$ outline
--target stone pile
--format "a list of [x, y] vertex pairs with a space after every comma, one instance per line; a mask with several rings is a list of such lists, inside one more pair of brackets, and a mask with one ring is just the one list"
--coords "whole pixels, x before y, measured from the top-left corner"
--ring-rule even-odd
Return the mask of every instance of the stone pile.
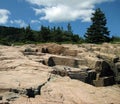
[[[114, 47], [110, 46], [110, 44], [97, 45], [93, 44], [84, 44], [76, 46], [74, 44], [72, 48], [72, 45], [66, 45], [62, 44], [64, 45], [52, 44], [45, 44], [47, 45], [42, 45], [41, 50], [41, 52], [43, 53], [39, 54], [41, 53], [35, 50], [39, 50], [41, 49], [35, 49], [35, 46], [34, 49], [29, 49], [29, 51], [31, 51], [26, 54], [26, 50], [24, 55], [32, 55], [32, 57], [31, 59], [35, 59], [34, 58], [33, 56], [38, 56], [38, 60], [37, 57], [35, 60], [44, 64], [52, 67], [57, 65], [73, 67], [74, 68], [80, 68], [80, 66], [85, 66], [94, 71], [98, 74], [99, 74], [99, 77], [109, 77], [113, 76], [114, 80], [119, 83], [120, 80], [119, 75], [119, 59], [118, 50], [115, 54], [115, 51], [116, 49], [113, 49], [113, 53], [112, 51], [110, 55], [110, 49]], [[42, 58], [40, 60], [39, 58], [42, 54]], [[45, 58], [43, 57], [47, 55], [47, 56], [49, 57]], [[115, 48], [117, 48], [119, 51], [119, 48], [115, 46]], [[77, 75], [76, 73], [76, 76], [83, 76], [81, 75]], [[109, 51], [106, 50], [108, 49]], [[48, 55], [46, 54], [50, 54]]]
[[53, 68], [54, 70], [50, 73], [54, 74], [59, 75], [63, 77], [64, 76], [68, 76], [72, 79], [76, 79], [82, 81], [86, 83], [94, 85], [93, 84], [93, 80], [97, 79], [96, 78], [96, 72], [93, 70], [87, 69], [89, 68], [82, 66], [84, 67], [78, 68], [69, 67], [65, 66], [61, 66], [57, 65], [58, 66], [54, 66]]

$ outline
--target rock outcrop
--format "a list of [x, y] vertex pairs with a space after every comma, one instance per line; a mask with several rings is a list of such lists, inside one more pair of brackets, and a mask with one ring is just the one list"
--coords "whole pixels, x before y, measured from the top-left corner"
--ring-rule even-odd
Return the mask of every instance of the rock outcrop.
[[44, 44], [17, 46], [0, 46], [0, 104], [39, 104], [43, 103], [48, 104], [119, 104], [120, 100], [120, 84], [119, 86], [120, 80], [120, 44], [103, 44], [99, 45], [91, 44], [79, 44], [81, 45], [64, 44], [60, 45], [47, 43], [49, 44]]
[[84, 65], [86, 62], [86, 60], [82, 59], [75, 58], [66, 56], [51, 56], [48, 60], [48, 66], [62, 65], [73, 67], [77, 68], [81, 65]]

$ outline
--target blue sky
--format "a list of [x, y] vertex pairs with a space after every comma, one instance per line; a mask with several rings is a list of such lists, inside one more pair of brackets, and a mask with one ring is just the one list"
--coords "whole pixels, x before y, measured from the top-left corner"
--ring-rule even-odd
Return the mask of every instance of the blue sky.
[[87, 29], [90, 25], [91, 23], [90, 19], [91, 15], [91, 13], [93, 13], [96, 8], [101, 8], [101, 10], [105, 13], [107, 20], [107, 26], [110, 31], [110, 35], [115, 35], [120, 36], [120, 10], [120, 0], [0, 0], [0, 25], [8, 26], [21, 27], [25, 27], [29, 24], [30, 24], [32, 29], [37, 30], [39, 30], [41, 25], [48, 26], [52, 26], [50, 27], [57, 26], [63, 26], [65, 30], [68, 23], [68, 22], [71, 23], [73, 32], [82, 36], [84, 35]]

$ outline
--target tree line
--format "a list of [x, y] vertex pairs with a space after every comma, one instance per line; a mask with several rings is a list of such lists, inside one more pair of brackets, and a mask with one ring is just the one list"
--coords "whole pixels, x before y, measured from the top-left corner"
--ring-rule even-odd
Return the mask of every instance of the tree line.
[[91, 20], [92, 24], [90, 26], [87, 30], [84, 36], [84, 38], [81, 38], [78, 34], [74, 34], [72, 31], [72, 27], [70, 23], [68, 23], [67, 28], [67, 30], [64, 30], [63, 27], [55, 27], [55, 26], [51, 28], [48, 26], [49, 27], [43, 26], [40, 27], [42, 28], [38, 31], [32, 30], [29, 24], [26, 28], [20, 28], [10, 27], [0, 26], [0, 43], [3, 44], [9, 45], [9, 44], [18, 42], [21, 43], [31, 43], [36, 42], [40, 43], [47, 42], [53, 42], [64, 43], [62, 42], [71, 43], [79, 43], [83, 42], [92, 43], [99, 43], [115, 41], [120, 41], [120, 38], [118, 37], [110, 37], [110, 32], [106, 26], [107, 22], [107, 20], [104, 13], [102, 12], [100, 8], [99, 8], [95, 10], [95, 11], [92, 15]]
[[48, 26], [49, 27], [43, 26], [40, 27], [42, 28], [38, 31], [34, 30], [32, 30], [29, 24], [26, 28], [20, 28], [10, 27], [0, 26], [0, 43], [3, 44], [10, 44], [18, 42], [21, 43], [31, 43], [36, 42], [40, 43], [47, 42], [56, 42], [61, 43], [65, 42], [72, 43], [80, 43], [78, 42], [82, 40], [81, 39], [78, 34], [73, 34], [72, 29], [70, 23], [68, 23], [67, 28], [67, 30], [65, 30], [61, 27], [55, 27], [55, 26], [51, 28]]
[[55, 27], [55, 26], [51, 28], [48, 26], [49, 27], [43, 26], [40, 27], [42, 28], [38, 31], [34, 30], [32, 30], [29, 24], [26, 28], [20, 28], [10, 27], [0, 26], [0, 43], [3, 44], [10, 44], [18, 42], [21, 43], [32, 43], [36, 42], [40, 43], [47, 42], [56, 42], [61, 43], [65, 42], [72, 43], [80, 43], [78, 42], [82, 40], [81, 39], [78, 34], [73, 34], [72, 29], [70, 23], [68, 23], [67, 28], [67, 30], [65, 30], [61, 27]]

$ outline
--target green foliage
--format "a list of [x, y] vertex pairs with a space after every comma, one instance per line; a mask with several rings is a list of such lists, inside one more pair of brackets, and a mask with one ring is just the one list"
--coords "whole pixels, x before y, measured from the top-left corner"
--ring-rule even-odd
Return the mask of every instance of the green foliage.
[[111, 41], [111, 43], [120, 43], [120, 37], [118, 36], [112, 36]]
[[35, 41], [35, 36], [34, 38], [33, 31], [31, 29], [30, 25], [28, 25], [25, 30], [25, 40], [28, 41]]
[[8, 41], [7, 38], [2, 38], [4, 39], [0, 39], [0, 44], [10, 46], [11, 44], [12, 43]]
[[86, 42], [92, 43], [96, 43], [109, 42], [110, 40], [108, 28], [106, 26], [106, 19], [105, 15], [100, 9], [99, 7], [98, 9], [96, 9], [95, 13], [91, 14], [94, 16], [91, 18], [92, 24], [88, 29], [85, 35]]
[[70, 23], [68, 23], [67, 28], [68, 33], [71, 34], [72, 34], [72, 28]]
[[48, 42], [50, 39], [50, 31], [49, 27], [41, 26], [41, 28], [40, 35], [39, 35], [41, 39], [42, 42]]
[[48, 26], [49, 27], [41, 26], [41, 29], [38, 31], [32, 30], [29, 24], [26, 28], [18, 28], [10, 27], [0, 26], [0, 44], [9, 45], [13, 44], [17, 44], [21, 45], [22, 43], [26, 44], [35, 43], [50, 42], [65, 43], [63, 42], [72, 43], [78, 43], [82, 40], [81, 39], [78, 35], [72, 33], [72, 28], [70, 24], [71, 23], [68, 23], [67, 30], [68, 31], [64, 30], [63, 31], [63, 27], [55, 27], [51, 28]]

